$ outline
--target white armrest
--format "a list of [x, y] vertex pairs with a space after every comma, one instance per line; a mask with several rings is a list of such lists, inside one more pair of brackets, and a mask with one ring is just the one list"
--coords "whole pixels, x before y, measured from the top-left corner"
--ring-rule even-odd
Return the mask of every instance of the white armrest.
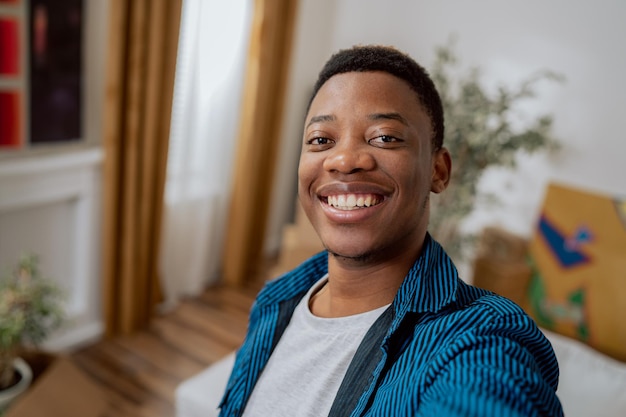
[[198, 374], [184, 381], [177, 387], [175, 395], [176, 401], [176, 417], [218, 417], [218, 405], [224, 393], [235, 359], [235, 353], [233, 352]]

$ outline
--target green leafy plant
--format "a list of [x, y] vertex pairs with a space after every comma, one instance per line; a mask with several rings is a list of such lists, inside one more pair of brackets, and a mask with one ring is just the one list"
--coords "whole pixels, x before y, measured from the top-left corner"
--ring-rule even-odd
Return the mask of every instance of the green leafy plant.
[[492, 95], [480, 84], [480, 70], [474, 67], [461, 76], [455, 76], [453, 69], [459, 62], [453, 50], [453, 41], [436, 49], [436, 58], [430, 73], [440, 93], [444, 108], [445, 120], [444, 144], [450, 151], [453, 163], [450, 185], [446, 191], [433, 197], [431, 204], [430, 232], [442, 245], [454, 260], [464, 260], [476, 237], [461, 233], [460, 224], [472, 212], [478, 200], [491, 204], [499, 203], [498, 197], [491, 195], [483, 195], [477, 188], [478, 182], [486, 169], [499, 166], [513, 168], [516, 164], [516, 155], [520, 152], [532, 153], [542, 151], [553, 151], [559, 149], [559, 143], [551, 134], [553, 120], [551, 115], [542, 115], [521, 126], [516, 118], [522, 101], [536, 97], [536, 84], [541, 80], [562, 81], [563, 77], [550, 71], [539, 72], [523, 81], [515, 88], [501, 86]]
[[60, 327], [65, 317], [64, 308], [64, 296], [57, 284], [40, 276], [37, 256], [29, 255], [21, 258], [17, 264], [15, 270], [0, 278], [0, 389], [6, 388], [14, 383], [13, 361], [23, 350], [39, 346], [49, 335], [52, 331]]

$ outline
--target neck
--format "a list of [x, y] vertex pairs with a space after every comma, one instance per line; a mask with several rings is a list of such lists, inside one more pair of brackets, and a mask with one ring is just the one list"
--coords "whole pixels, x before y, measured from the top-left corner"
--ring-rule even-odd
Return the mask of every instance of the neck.
[[328, 267], [329, 279], [325, 287], [316, 294], [311, 302], [311, 311], [316, 315], [322, 317], [342, 317], [367, 312], [391, 303], [408, 272], [421, 252], [422, 244], [417, 251], [410, 251], [399, 254], [383, 262], [378, 262], [370, 258], [347, 258], [336, 255], [329, 254]]

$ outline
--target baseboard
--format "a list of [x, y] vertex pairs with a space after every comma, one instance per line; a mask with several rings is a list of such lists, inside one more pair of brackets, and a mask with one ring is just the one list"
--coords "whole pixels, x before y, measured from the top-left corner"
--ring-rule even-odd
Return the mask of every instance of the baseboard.
[[77, 327], [50, 338], [44, 345], [44, 349], [52, 352], [71, 351], [100, 340], [104, 333], [104, 325], [101, 321], [97, 321], [81, 326]]

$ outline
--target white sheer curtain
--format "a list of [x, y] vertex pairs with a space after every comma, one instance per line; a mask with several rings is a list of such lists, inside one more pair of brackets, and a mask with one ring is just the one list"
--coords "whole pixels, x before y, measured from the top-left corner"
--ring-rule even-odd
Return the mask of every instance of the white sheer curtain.
[[218, 278], [232, 169], [237, 134], [252, 4], [252, 0], [185, 0], [183, 6], [172, 115], [166, 185], [161, 265], [166, 306], [174, 305], [180, 296], [197, 294]]

